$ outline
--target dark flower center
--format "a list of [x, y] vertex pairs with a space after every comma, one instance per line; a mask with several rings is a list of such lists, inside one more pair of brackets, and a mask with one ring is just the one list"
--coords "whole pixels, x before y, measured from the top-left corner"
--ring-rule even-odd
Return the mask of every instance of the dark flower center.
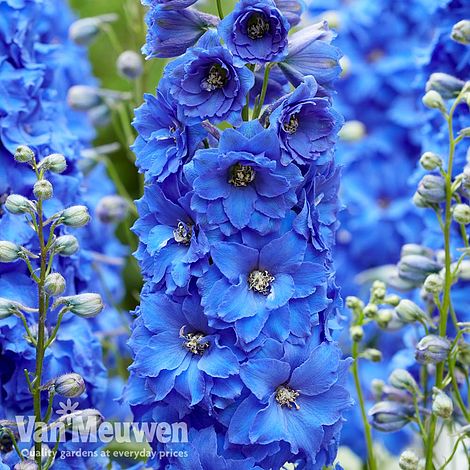
[[6, 432], [2, 432], [0, 435], [0, 453], [6, 454], [12, 451], [13, 449], [13, 441], [10, 435]]
[[209, 348], [210, 344], [209, 342], [205, 342], [201, 341], [206, 337], [203, 333], [198, 332], [190, 333], [185, 333], [185, 326], [183, 326], [180, 331], [180, 337], [186, 340], [183, 345], [188, 351], [195, 355], [201, 355]]
[[249, 185], [255, 178], [256, 171], [249, 165], [243, 165], [239, 163], [234, 164], [236, 165], [231, 166], [229, 173], [229, 178], [228, 182], [233, 185], [237, 187], [245, 187]]
[[208, 74], [202, 82], [202, 88], [210, 92], [223, 88], [227, 82], [228, 77], [227, 70], [217, 63], [211, 66]]
[[264, 15], [259, 13], [255, 13], [251, 15], [248, 21], [247, 28], [247, 34], [252, 40], [261, 39], [270, 31], [270, 23], [266, 19]]
[[254, 270], [248, 275], [248, 280], [249, 288], [264, 295], [269, 295], [271, 286], [271, 284], [276, 278], [270, 274], [267, 270], [262, 271], [258, 270]]
[[297, 131], [299, 124], [299, 122], [297, 114], [292, 114], [290, 117], [289, 121], [284, 123], [283, 125], [283, 129], [289, 134], [293, 134]]
[[300, 410], [300, 406], [296, 403], [297, 398], [299, 397], [300, 393], [286, 385], [282, 385], [277, 388], [275, 398], [278, 403], [282, 406], [287, 406], [289, 409], [295, 406], [296, 410]]
[[192, 226], [193, 225], [182, 223], [184, 222], [179, 221], [177, 227], [173, 231], [174, 240], [178, 243], [185, 245], [189, 245], [191, 241], [193, 231]]

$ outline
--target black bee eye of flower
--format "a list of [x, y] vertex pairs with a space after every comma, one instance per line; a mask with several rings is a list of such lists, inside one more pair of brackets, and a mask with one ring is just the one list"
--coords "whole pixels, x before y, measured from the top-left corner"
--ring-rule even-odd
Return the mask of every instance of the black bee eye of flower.
[[258, 270], [254, 270], [249, 274], [248, 279], [249, 288], [255, 291], [264, 295], [269, 295], [271, 286], [271, 284], [276, 278], [270, 274], [267, 270], [262, 271]]
[[283, 385], [277, 388], [275, 398], [278, 403], [282, 406], [285, 406], [291, 409], [294, 405], [298, 411], [301, 407], [295, 402], [300, 395], [300, 393], [286, 385]]
[[234, 186], [239, 187], [247, 187], [250, 183], [254, 181], [256, 173], [252, 167], [248, 165], [244, 165], [237, 163], [231, 167], [229, 173], [229, 178], [228, 182]]
[[227, 70], [222, 67], [220, 64], [215, 64], [210, 67], [207, 77], [202, 81], [202, 87], [207, 91], [212, 91], [223, 88], [227, 82], [228, 78]]
[[297, 114], [292, 114], [290, 117], [289, 121], [284, 123], [283, 125], [283, 129], [289, 134], [293, 134], [297, 131], [299, 124], [299, 122]]
[[174, 240], [178, 243], [185, 245], [189, 245], [191, 241], [193, 231], [192, 226], [193, 225], [187, 224], [186, 224], [180, 221], [177, 226], [173, 231]]
[[270, 30], [270, 23], [267, 21], [265, 16], [259, 13], [255, 13], [251, 15], [248, 21], [247, 30], [247, 34], [250, 38], [254, 40], [263, 38]]
[[210, 344], [208, 341], [204, 342], [205, 335], [199, 332], [189, 333], [185, 333], [185, 326], [183, 326], [180, 331], [180, 337], [186, 340], [183, 344], [183, 347], [187, 349], [190, 352], [195, 355], [202, 355], [209, 348]]

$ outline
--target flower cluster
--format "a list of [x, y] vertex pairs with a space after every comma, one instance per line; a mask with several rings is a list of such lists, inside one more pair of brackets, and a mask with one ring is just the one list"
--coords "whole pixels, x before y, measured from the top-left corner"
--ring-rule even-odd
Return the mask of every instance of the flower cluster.
[[[219, 1], [219, 18], [209, 17], [188, 5], [195, 2], [152, 1], [147, 18], [149, 29], [144, 50], [150, 57], [179, 56], [167, 65], [155, 95], [145, 95], [145, 103], [137, 110], [134, 125], [139, 134], [134, 146], [138, 168], [146, 177], [144, 197], [137, 203], [140, 216], [134, 227], [140, 242], [137, 254], [145, 281], [130, 344], [135, 356], [125, 397], [139, 420], [152, 421], [184, 419], [190, 428], [187, 462], [206, 468], [281, 468], [287, 461], [314, 470], [333, 465], [344, 415], [352, 402], [345, 386], [349, 360], [342, 360], [338, 346], [331, 338], [331, 330], [337, 328], [340, 299], [332, 263], [332, 251], [337, 227], [339, 172], [332, 153], [342, 118], [332, 108], [333, 83], [339, 74], [339, 50], [330, 44], [334, 35], [323, 22], [290, 34], [291, 27], [299, 22], [300, 2], [241, 0], [226, 17]], [[163, 444], [154, 442], [166, 457], [152, 461], [152, 468], [187, 468]]]
[[[87, 322], [75, 315], [65, 316], [55, 340], [44, 353], [44, 382], [71, 371], [80, 374], [85, 381], [86, 391], [77, 398], [82, 407], [101, 407], [107, 399], [108, 385], [100, 344], [95, 333], [106, 335], [111, 330], [126, 331], [114, 306], [123, 294], [121, 271], [123, 248], [113, 236], [114, 226], [103, 215], [103, 202], [115, 192], [101, 164], [89, 165], [86, 173], [80, 171], [81, 151], [90, 146], [94, 131], [87, 118], [73, 111], [66, 102], [67, 90], [77, 83], [94, 84], [85, 50], [75, 45], [69, 38], [69, 28], [75, 20], [66, 2], [53, 0], [21, 2], [2, 2], [0, 9], [3, 22], [0, 31], [0, 78], [2, 82], [2, 97], [0, 104], [0, 230], [2, 238], [33, 253], [39, 249], [38, 241], [25, 218], [13, 215], [8, 209], [22, 203], [21, 197], [32, 199], [55, 197], [44, 202], [44, 214], [46, 218], [72, 205], [86, 205], [93, 216], [93, 221], [76, 233], [72, 226], [60, 225], [57, 229], [62, 254], [71, 256], [55, 256], [51, 269], [61, 273], [64, 280], [51, 278], [55, 284], [65, 282], [65, 296], [75, 295], [88, 290], [99, 291], [107, 304], [101, 316]], [[35, 343], [24, 334], [21, 317], [9, 315], [0, 319], [0, 417], [10, 419], [19, 414], [31, 414], [32, 402], [23, 370], [35, 371]], [[0, 288], [2, 297], [37, 309], [37, 287], [24, 263], [11, 261], [0, 264]], [[26, 166], [16, 163], [13, 157], [18, 145], [28, 144], [43, 164], [44, 171], [49, 171], [47, 178], [35, 183], [36, 177]], [[37, 313], [25, 312], [33, 338], [37, 337]], [[0, 459], [14, 466], [17, 455], [8, 448], [8, 452], [0, 451]], [[18, 153], [18, 159], [26, 159], [29, 152]], [[46, 396], [42, 397], [43, 408], [47, 405]], [[54, 151], [67, 155], [66, 161]], [[53, 333], [48, 322], [46, 331]], [[59, 397], [53, 401], [56, 410]]]

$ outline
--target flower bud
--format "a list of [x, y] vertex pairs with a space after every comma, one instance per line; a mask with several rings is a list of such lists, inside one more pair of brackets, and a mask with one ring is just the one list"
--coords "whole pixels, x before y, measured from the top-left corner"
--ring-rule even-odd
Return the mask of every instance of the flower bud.
[[436, 204], [444, 201], [446, 196], [445, 180], [441, 176], [428, 174], [423, 177], [420, 182], [418, 186], [417, 193], [422, 197], [425, 202], [432, 204]]
[[350, 338], [355, 342], [360, 342], [362, 339], [364, 335], [364, 332], [362, 326], [356, 325], [354, 325], [350, 327]]
[[46, 291], [49, 295], [54, 296], [61, 295], [65, 290], [66, 286], [66, 282], [63, 276], [59, 273], [52, 273], [47, 276], [45, 280], [44, 287]]
[[4, 298], [0, 298], [0, 319], [4, 319], [10, 317], [10, 316], [15, 314], [20, 311], [20, 304], [14, 301]]
[[0, 263], [8, 263], [13, 262], [19, 259], [22, 251], [22, 248], [18, 245], [9, 241], [0, 241]]
[[36, 470], [39, 468], [37, 464], [34, 460], [29, 459], [18, 462], [14, 467], [14, 470]]
[[79, 244], [77, 238], [71, 235], [64, 235], [58, 237], [53, 244], [53, 249], [55, 253], [64, 256], [71, 256], [75, 254], [79, 249]]
[[371, 425], [376, 429], [383, 432], [394, 432], [399, 430], [405, 426], [410, 420], [414, 412], [413, 407], [390, 401], [382, 401], [377, 403], [369, 410], [368, 414], [370, 418]]
[[70, 107], [75, 110], [82, 111], [88, 111], [93, 108], [101, 104], [102, 98], [98, 88], [90, 86], [80, 85], [75, 85], [68, 89], [67, 101]]
[[461, 80], [451, 75], [444, 73], [434, 73], [430, 75], [430, 76], [426, 84], [426, 91], [434, 90], [439, 93], [442, 98], [447, 99], [451, 99], [457, 97], [462, 89], [465, 83]]
[[389, 309], [380, 309], [378, 312], [376, 321], [379, 327], [384, 328], [386, 328], [391, 321], [392, 321], [394, 316], [393, 314], [393, 310]]
[[62, 396], [71, 398], [73, 397], [77, 397], [83, 394], [86, 388], [85, 383], [83, 379], [79, 374], [74, 373], [70, 373], [61, 376], [54, 380], [54, 389], [57, 394]]
[[428, 322], [429, 318], [427, 314], [415, 303], [407, 299], [402, 299], [398, 305], [395, 310], [399, 319], [404, 323], [412, 323], [417, 321], [422, 322]]
[[427, 335], [420, 340], [416, 346], [415, 353], [416, 361], [422, 364], [437, 364], [444, 361], [447, 357], [451, 347], [450, 341], [446, 338], [435, 335]]
[[63, 224], [71, 227], [78, 228], [83, 226], [87, 224], [90, 220], [90, 216], [88, 212], [88, 207], [80, 205], [76, 205], [66, 209], [61, 213], [59, 219]]
[[470, 44], [470, 20], [465, 19], [460, 21], [454, 25], [451, 34], [451, 39], [457, 42], [465, 45]]
[[444, 287], [444, 281], [440, 275], [438, 274], [431, 274], [425, 279], [423, 287], [426, 292], [430, 294], [437, 295], [441, 293]]
[[400, 455], [399, 462], [399, 468], [402, 470], [417, 470], [418, 466], [419, 460], [418, 456], [412, 451], [410, 450], [406, 450]]
[[111, 112], [109, 107], [105, 104], [101, 104], [94, 107], [88, 111], [88, 117], [91, 123], [95, 127], [103, 127], [109, 124], [111, 117]]
[[395, 294], [390, 294], [384, 298], [384, 303], [388, 305], [394, 306], [394, 307], [398, 305], [401, 299], [400, 296], [399, 296]]
[[39, 166], [44, 169], [50, 171], [54, 173], [61, 173], [65, 171], [67, 167], [66, 158], [61, 154], [54, 153], [56, 154], [51, 154], [42, 159]]
[[339, 133], [339, 137], [346, 142], [355, 142], [361, 140], [366, 134], [366, 128], [364, 124], [360, 121], [354, 120], [346, 121], [343, 126]]
[[432, 259], [434, 258], [434, 251], [431, 249], [422, 245], [414, 244], [409, 243], [411, 244], [406, 244], [402, 246], [401, 250], [400, 255], [401, 258], [409, 255], [418, 255], [425, 256]]
[[21, 214], [30, 213], [35, 211], [34, 203], [25, 197], [17, 194], [12, 194], [7, 197], [5, 203], [5, 207], [10, 213], [15, 214]]
[[450, 397], [441, 390], [436, 387], [433, 387], [433, 395], [432, 410], [434, 414], [441, 418], [446, 419], [451, 418], [453, 411], [453, 403]]
[[453, 208], [453, 218], [457, 223], [461, 224], [466, 225], [470, 224], [470, 206], [466, 204], [456, 204]]
[[470, 127], [464, 127], [466, 128], [462, 128], [459, 132], [459, 136], [466, 137], [464, 138], [470, 137]]
[[418, 208], [426, 208], [430, 207], [430, 203], [426, 200], [417, 192], [415, 192], [412, 198], [412, 201], [414, 205]]
[[354, 296], [348, 296], [346, 299], [346, 304], [347, 308], [354, 310], [358, 309], [362, 309], [364, 307], [364, 303], [358, 298]]
[[82, 18], [72, 23], [69, 29], [69, 38], [76, 44], [83, 46], [88, 46], [99, 34], [101, 29], [100, 28], [103, 24], [112, 22], [117, 19], [117, 15], [113, 14], [107, 14], [94, 17]]
[[373, 282], [371, 289], [371, 297], [374, 302], [380, 302], [385, 298], [386, 292], [386, 284], [381, 281], [377, 280]]
[[72, 296], [58, 298], [54, 306], [65, 305], [71, 313], [84, 318], [91, 318], [96, 316], [102, 311], [104, 307], [101, 296], [99, 294], [91, 293], [85, 293]]
[[446, 111], [444, 102], [442, 97], [438, 92], [434, 90], [431, 90], [426, 92], [426, 93], [422, 99], [423, 104], [427, 107], [431, 109], [438, 109], [442, 112], [445, 113]]
[[21, 145], [19, 146], [18, 146], [15, 152], [14, 157], [15, 160], [20, 163], [26, 163], [30, 162], [34, 159], [35, 155], [32, 149], [29, 147], [25, 145]]
[[380, 400], [382, 396], [385, 384], [383, 380], [379, 379], [373, 379], [371, 382], [371, 389], [374, 396], [375, 400]]
[[117, 60], [117, 68], [120, 75], [131, 80], [134, 80], [143, 74], [143, 63], [141, 55], [131, 50], [127, 50], [120, 54]]
[[400, 278], [414, 283], [418, 285], [424, 282], [427, 276], [432, 273], [437, 273], [442, 268], [441, 264], [425, 256], [417, 255], [408, 255], [401, 258], [398, 264], [398, 274]]
[[380, 362], [382, 359], [382, 353], [378, 349], [372, 348], [368, 348], [361, 353], [361, 357], [368, 360], [372, 362]]
[[96, 208], [96, 213], [98, 217], [102, 222], [107, 223], [117, 223], [125, 219], [127, 215], [129, 206], [128, 202], [123, 198], [119, 196], [115, 195], [109, 195], [111, 196], [106, 196], [100, 200]]
[[420, 159], [420, 163], [423, 168], [428, 171], [432, 171], [439, 167], [441, 167], [443, 163], [441, 158], [436, 154], [432, 152], [426, 152], [424, 153], [423, 153]]
[[38, 180], [34, 185], [33, 190], [33, 192], [35, 196], [38, 200], [46, 200], [52, 198], [53, 194], [53, 187], [51, 183], [47, 180], [43, 179], [42, 180]]
[[369, 304], [365, 306], [363, 311], [366, 318], [374, 319], [377, 315], [378, 309], [377, 305], [373, 304]]
[[400, 390], [406, 390], [414, 394], [419, 392], [419, 388], [417, 383], [411, 374], [407, 370], [403, 369], [395, 369], [390, 375], [388, 380], [391, 385], [396, 388]]

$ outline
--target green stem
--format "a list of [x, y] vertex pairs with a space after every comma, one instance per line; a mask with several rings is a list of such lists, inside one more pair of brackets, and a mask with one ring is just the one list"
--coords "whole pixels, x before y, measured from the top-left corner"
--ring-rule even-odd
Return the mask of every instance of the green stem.
[[224, 15], [222, 7], [221, 0], [217, 0], [217, 6], [218, 14], [221, 20], [222, 19], [224, 18]]
[[7, 432], [7, 433], [10, 437], [12, 441], [13, 446], [21, 461], [23, 461], [25, 460], [23, 455], [20, 450], [17, 443], [16, 438], [14, 434], [9, 428], [5, 427], [3, 427], [2, 430]]
[[452, 460], [457, 450], [458, 446], [460, 442], [464, 437], [465, 436], [460, 436], [455, 443], [451, 454], [446, 460], [443, 465], [439, 467], [439, 470], [444, 470], [444, 469]]
[[253, 119], [258, 119], [265, 101], [269, 79], [270, 71], [272, 67], [273, 65], [275, 65], [270, 63], [265, 66], [265, 68], [262, 88], [259, 101], [253, 112], [252, 120]]
[[[445, 203], [444, 234], [445, 266], [445, 283], [442, 307], [440, 310], [439, 335], [445, 338], [447, 331], [447, 326], [450, 306], [452, 281], [451, 262], [452, 264], [451, 247], [451, 231], [452, 217], [451, 213], [452, 203], [452, 183], [453, 163], [455, 151], [455, 144], [453, 128], [453, 115], [456, 107], [460, 100], [460, 94], [449, 111], [449, 115], [446, 118], [448, 127], [449, 139], [449, 153], [447, 171], [445, 175], [446, 199]], [[425, 470], [434, 470], [433, 455], [437, 417], [434, 413], [430, 421], [427, 445], [426, 446], [426, 461]], [[436, 372], [436, 387], [441, 389], [444, 375], [444, 362], [437, 365]]]
[[367, 415], [365, 407], [365, 403], [360, 381], [358, 361], [358, 343], [355, 341], [353, 341], [352, 349], [352, 353], [353, 361], [352, 368], [354, 379], [356, 389], [364, 428], [364, 432], [368, 451], [368, 464], [369, 470], [377, 470], [376, 461], [375, 461], [372, 437], [371, 427], [367, 418]]
[[[40, 273], [38, 285], [39, 314], [38, 329], [38, 334], [36, 346], [36, 367], [33, 391], [33, 395], [35, 422], [38, 423], [42, 422], [41, 401], [41, 386], [45, 345], [45, 328], [47, 312], [47, 297], [44, 286], [47, 268], [47, 251], [44, 236], [44, 226], [42, 201], [38, 201], [37, 207], [38, 223], [38, 233], [40, 249]], [[41, 453], [42, 445], [40, 439], [37, 439], [34, 445], [35, 449], [35, 457], [39, 470], [42, 469]]]

